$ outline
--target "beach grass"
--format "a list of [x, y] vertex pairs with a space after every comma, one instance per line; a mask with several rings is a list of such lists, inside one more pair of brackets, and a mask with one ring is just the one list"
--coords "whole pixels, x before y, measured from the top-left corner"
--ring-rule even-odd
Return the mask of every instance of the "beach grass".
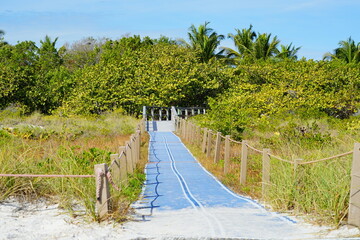
[[[118, 152], [118, 147], [125, 144], [138, 123], [138, 119], [118, 113], [106, 114], [97, 117], [91, 116], [74, 116], [70, 117], [46, 116], [36, 113], [29, 116], [22, 116], [0, 112], [0, 121], [1, 125], [0, 134], [0, 173], [15, 174], [73, 175], [94, 175], [94, 164], [110, 163], [110, 154]], [[98, 220], [95, 211], [95, 178], [52, 178], [38, 177], [34, 178], [24, 177], [19, 178], [11, 177], [0, 177], [0, 201], [12, 197], [22, 200], [33, 201], [44, 198], [50, 201], [58, 203], [63, 208], [75, 215], [83, 214], [93, 220]], [[129, 175], [129, 184], [119, 192], [112, 190], [112, 196], [113, 218], [120, 221], [124, 220], [130, 203], [136, 199], [141, 190], [141, 185], [144, 180], [143, 165], [139, 164], [133, 175]], [[142, 159], [146, 158], [142, 152]]]

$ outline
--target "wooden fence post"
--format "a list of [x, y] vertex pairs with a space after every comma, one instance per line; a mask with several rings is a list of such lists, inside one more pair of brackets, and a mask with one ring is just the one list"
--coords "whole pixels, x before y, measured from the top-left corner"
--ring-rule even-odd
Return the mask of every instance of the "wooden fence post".
[[247, 174], [247, 170], [248, 152], [247, 141], [245, 140], [242, 141], [241, 159], [241, 165], [240, 180], [240, 184], [245, 185], [246, 183]]
[[119, 154], [111, 154], [110, 157], [111, 164], [113, 161], [114, 163], [111, 168], [112, 170], [112, 176], [114, 180], [114, 182], [118, 184], [121, 180], [120, 179], [120, 171], [121, 167], [119, 161]]
[[125, 148], [124, 146], [124, 151], [120, 154], [119, 158], [120, 168], [120, 182], [121, 186], [122, 186], [126, 185], [128, 180], [128, 175], [127, 177], [128, 170], [126, 154]]
[[191, 144], [195, 143], [194, 142], [194, 134], [195, 136], [194, 132], [195, 126], [193, 123], [190, 123], [191, 128], [190, 126], [190, 132], [189, 136], [190, 138], [189, 139]]
[[185, 140], [186, 138], [187, 123], [186, 120], [182, 119], [182, 136]]
[[199, 146], [200, 148], [201, 144], [201, 127], [199, 126], [197, 126], [196, 142], [197, 146]]
[[135, 134], [131, 135], [130, 142], [131, 153], [132, 161], [132, 167], [134, 171], [136, 168], [136, 148], [135, 139], [135, 135], [133, 135]]
[[181, 134], [182, 128], [181, 119], [178, 117], [176, 117], [177, 123], [177, 129], [176, 129], [178, 134]]
[[177, 132], [180, 133], [181, 133], [181, 121], [180, 117], [176, 117], [177, 121]]
[[208, 132], [207, 128], [204, 128], [203, 131], [203, 137], [202, 148], [202, 152], [205, 153], [206, 152], [206, 148], [207, 134], [207, 130]]
[[351, 184], [350, 193], [349, 208], [348, 219], [348, 223], [355, 226], [360, 227], [360, 173], [360, 143], [355, 143], [354, 146], [353, 159], [352, 163], [351, 176]]
[[206, 154], [207, 158], [210, 158], [211, 152], [211, 143], [212, 145], [211, 141], [212, 143], [211, 139], [212, 141], [211, 137], [212, 139], [212, 134], [210, 130], [208, 130], [207, 141]]
[[97, 212], [99, 218], [102, 219], [109, 213], [110, 207], [110, 195], [109, 184], [106, 175], [108, 168], [107, 164], [103, 163], [104, 164], [98, 164], [94, 166], [94, 168], [96, 179], [96, 204], [95, 208]]
[[186, 137], [185, 138], [187, 142], [190, 142], [191, 134], [191, 129], [192, 127], [190, 122], [187, 122]]
[[221, 148], [220, 150], [221, 144], [221, 132], [217, 132], [215, 146], [214, 161], [214, 163], [218, 163], [220, 159], [220, 152]]
[[140, 128], [141, 134], [144, 134], [145, 130], [145, 119], [142, 119], [140, 123]]
[[134, 143], [133, 141], [134, 149], [134, 155], [135, 163], [136, 165], [139, 161], [140, 153], [140, 142], [139, 144], [140, 137], [140, 132], [138, 131], [137, 130], [134, 136]]
[[263, 149], [262, 160], [262, 197], [263, 201], [265, 197], [266, 196], [268, 187], [270, 183], [270, 159], [269, 152], [270, 154], [270, 149]]
[[133, 174], [134, 170], [133, 168], [132, 157], [131, 142], [127, 141], [125, 145], [126, 147], [125, 153], [126, 157], [126, 161], [127, 171], [128, 173]]
[[224, 158], [224, 174], [227, 174], [229, 171], [230, 155], [230, 150], [231, 152], [230, 145], [230, 135], [226, 135], [225, 140]]

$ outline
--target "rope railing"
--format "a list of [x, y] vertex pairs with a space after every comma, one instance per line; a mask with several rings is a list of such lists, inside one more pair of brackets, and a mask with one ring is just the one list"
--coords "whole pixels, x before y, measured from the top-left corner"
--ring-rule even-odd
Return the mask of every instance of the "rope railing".
[[[145, 132], [144, 119], [142, 119], [140, 123], [136, 128], [136, 133], [130, 136], [130, 141], [126, 143], [124, 149], [118, 154], [112, 154], [117, 156], [111, 160], [109, 168], [106, 163], [94, 165], [95, 171], [95, 175], [88, 175], [44, 174], [16, 174], [0, 173], [0, 177], [30, 178], [95, 178], [96, 186], [96, 207], [98, 214], [101, 219], [108, 214], [110, 207], [109, 199], [110, 199], [109, 182], [115, 190], [120, 191], [121, 189], [118, 184], [116, 184], [116, 179], [123, 179], [126, 177], [127, 179], [127, 172], [129, 168], [132, 173], [140, 157], [140, 153], [141, 135]], [[123, 159], [125, 156], [125, 162], [118, 164], [119, 159]], [[111, 173], [110, 170], [114, 171], [114, 175], [115, 179]], [[123, 171], [125, 168], [125, 172]]]
[[94, 175], [60, 175], [42, 174], [0, 174], [0, 177], [25, 177], [34, 178], [38, 177], [43, 178], [93, 178], [96, 176]]
[[283, 159], [275, 155], [268, 153], [269, 156], [283, 162], [288, 162], [286, 163], [294, 164], [294, 161], [290, 161], [290, 160]]
[[[242, 152], [246, 150], [246, 154], [242, 153], [242, 158], [246, 158], [245, 160], [241, 160], [246, 162], [247, 157], [247, 152], [246, 148], [247, 148], [259, 154], [265, 154], [264, 150], [257, 149], [257, 148], [249, 144], [245, 140], [241, 141], [237, 141], [231, 138], [228, 138], [217, 132], [210, 129], [204, 128], [200, 129], [201, 138], [203, 138], [201, 142], [202, 147], [202, 151], [207, 154], [208, 157], [210, 157], [210, 152], [214, 152], [214, 161], [217, 162], [219, 157], [219, 149], [220, 141], [217, 137], [215, 141], [215, 147], [213, 144], [214, 139], [213, 137], [219, 134], [220, 138], [218, 138], [229, 142], [242, 145]], [[277, 160], [291, 164], [302, 165], [316, 163], [346, 156], [354, 153], [354, 151], [351, 151], [324, 158], [316, 160], [306, 161], [299, 161], [284, 159], [267, 151], [266, 155]], [[182, 119], [177, 121], [183, 121], [183, 123], [176, 127], [182, 128], [181, 135], [185, 136], [185, 139], [193, 138], [194, 134], [193, 133], [189, 133], [186, 131], [192, 131], [194, 123], [189, 124], [187, 120]], [[230, 154], [225, 154], [229, 159]], [[246, 163], [242, 167], [247, 167]], [[193, 139], [191, 140], [193, 143]], [[244, 146], [246, 147], [244, 150]], [[190, 126], [192, 127], [185, 127]]]
[[242, 144], [242, 141], [237, 141], [230, 138], [230, 140], [229, 138], [230, 142], [237, 143], [238, 144]]
[[248, 144], [245, 144], [246, 146], [254, 151], [259, 153], [261, 154], [264, 152], [261, 150], [257, 149], [254, 147]]
[[226, 138], [226, 136], [224, 136], [221, 134], [220, 133], [220, 137], [225, 140]]
[[303, 165], [308, 164], [316, 163], [324, 161], [331, 160], [333, 159], [342, 157], [353, 154], [354, 152], [355, 151], [350, 151], [348, 152], [347, 152], [340, 154], [325, 158], [317, 160], [310, 161], [304, 162], [298, 162], [299, 165]]
[[[304, 162], [297, 162], [297, 164], [302, 165], [310, 164], [320, 162], [329, 160], [333, 159], [338, 158], [352, 154], [353, 154], [353, 151], [348, 151], [350, 152], [347, 152], [329, 157], [324, 158], [317, 160], [308, 161]], [[281, 161], [293, 164], [295, 164], [295, 161], [291, 160], [284, 159], [278, 156], [268, 153], [269, 156], [278, 160]], [[252, 150], [260, 154], [263, 154], [263, 151], [256, 148], [247, 143], [246, 142], [246, 146]], [[229, 138], [229, 141], [233, 143], [240, 144], [244, 143], [242, 142], [244, 141], [237, 141], [231, 138]], [[214, 131], [210, 129], [208, 129], [208, 134], [210, 134], [212, 136], [217, 136], [217, 133]], [[226, 138], [227, 137], [221, 134], [220, 133], [220, 137], [225, 140]], [[204, 130], [202, 127], [201, 132], [205, 131]]]

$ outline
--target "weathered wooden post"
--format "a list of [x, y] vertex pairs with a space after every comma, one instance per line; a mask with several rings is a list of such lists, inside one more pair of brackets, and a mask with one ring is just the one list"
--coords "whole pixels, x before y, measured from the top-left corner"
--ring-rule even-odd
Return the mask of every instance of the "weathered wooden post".
[[137, 162], [141, 161], [140, 160], [141, 148], [141, 132], [139, 131], [137, 131], [137, 137], [136, 141], [137, 147]]
[[270, 183], [270, 157], [269, 152], [270, 154], [270, 149], [263, 149], [262, 160], [262, 200], [263, 198], [263, 201], [267, 194], [267, 190]]
[[182, 119], [182, 136], [185, 140], [186, 138], [187, 123], [186, 120]]
[[215, 148], [214, 159], [214, 163], [218, 163], [220, 159], [220, 154], [221, 148], [220, 150], [221, 144], [221, 132], [217, 132], [216, 137]]
[[208, 130], [207, 141], [206, 154], [207, 158], [210, 158], [211, 154], [211, 141], [212, 143], [211, 139], [212, 141], [211, 137], [212, 139], [212, 134], [210, 130]]
[[191, 134], [191, 143], [194, 144], [196, 140], [196, 125], [192, 123]]
[[201, 145], [201, 128], [200, 126], [196, 126], [196, 145], [200, 147]]
[[177, 133], [180, 134], [182, 133], [182, 123], [180, 117], [175, 118], [177, 119]]
[[360, 143], [355, 143], [354, 146], [353, 159], [352, 161], [351, 178], [350, 197], [349, 204], [348, 223], [355, 226], [360, 227]]
[[185, 140], [188, 141], [189, 141], [191, 132], [191, 123], [188, 121], [186, 121], [186, 133]]
[[207, 130], [208, 132], [207, 128], [203, 128], [203, 137], [202, 148], [202, 152], [204, 153], [206, 152], [206, 148], [207, 134]]
[[97, 212], [99, 218], [102, 219], [109, 213], [110, 207], [110, 196], [109, 183], [107, 179], [106, 174], [108, 170], [108, 166], [104, 163], [105, 164], [98, 164], [94, 166], [94, 168], [96, 179], [96, 204], [95, 208]]
[[224, 174], [227, 174], [229, 172], [230, 158], [230, 150], [231, 152], [230, 145], [230, 135], [226, 135], [225, 137], [225, 141], [224, 158]]
[[114, 180], [114, 182], [118, 184], [121, 180], [120, 179], [120, 169], [121, 167], [119, 161], [119, 154], [112, 154], [111, 153], [110, 158], [111, 163], [114, 163], [111, 168], [112, 170], [112, 176]]
[[187, 122], [184, 118], [183, 121], [183, 135], [182, 135], [184, 140], [186, 141], [188, 127], [189, 127]]
[[128, 178], [127, 174], [128, 172], [127, 162], [125, 148], [124, 146], [124, 151], [119, 155], [120, 171], [120, 182], [121, 186], [123, 186], [127, 184]]
[[127, 141], [125, 145], [126, 147], [125, 153], [126, 157], [126, 161], [127, 171], [128, 173], [133, 174], [134, 170], [133, 167], [132, 158], [133, 160], [132, 155], [131, 145], [129, 141]]
[[132, 134], [130, 140], [131, 151], [133, 170], [137, 169], [136, 168], [136, 153], [137, 155], [135, 140], [135, 136], [136, 135]]
[[145, 119], [142, 119], [140, 123], [140, 128], [141, 134], [144, 134], [145, 132]]
[[247, 170], [248, 152], [247, 141], [243, 140], [242, 142], [241, 159], [241, 165], [240, 180], [240, 184], [244, 185], [246, 184]]
[[192, 125], [191, 122], [188, 122], [187, 125], [188, 126], [187, 131], [187, 141], [190, 142], [191, 138]]
[[196, 126], [193, 122], [192, 124], [191, 131], [191, 139], [190, 139], [192, 144], [194, 144], [196, 140]]

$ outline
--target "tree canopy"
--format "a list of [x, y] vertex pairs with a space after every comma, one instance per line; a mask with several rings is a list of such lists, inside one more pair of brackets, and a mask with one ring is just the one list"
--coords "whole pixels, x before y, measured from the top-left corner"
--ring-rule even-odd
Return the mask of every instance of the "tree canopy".
[[[23, 108], [25, 112], [39, 111], [48, 114], [59, 112], [63, 114], [97, 114], [121, 108], [130, 113], [140, 114], [142, 105], [210, 106], [214, 109], [223, 107], [222, 114], [225, 120], [227, 115], [232, 116], [239, 114], [246, 116], [259, 116], [273, 113], [273, 106], [281, 106], [281, 110], [292, 111], [300, 106], [310, 109], [315, 109], [336, 117], [347, 117], [359, 108], [359, 44], [350, 38], [340, 42], [334, 53], [326, 55], [326, 61], [297, 60], [297, 54], [300, 48], [292, 44], [282, 45], [278, 37], [268, 33], [256, 33], [251, 25], [247, 28], [235, 30], [235, 34], [228, 34], [237, 49], [221, 48], [221, 41], [225, 38], [209, 27], [209, 21], [199, 26], [192, 25], [188, 31], [189, 42], [176, 40], [163, 36], [157, 39], [135, 35], [122, 37], [116, 40], [87, 38], [57, 48], [58, 39], [47, 36], [38, 45], [31, 41], [25, 41], [12, 45], [5, 42], [4, 31], [0, 31], [0, 85], [0, 108], [15, 106]], [[241, 113], [237, 113], [237, 108], [242, 108]]]

